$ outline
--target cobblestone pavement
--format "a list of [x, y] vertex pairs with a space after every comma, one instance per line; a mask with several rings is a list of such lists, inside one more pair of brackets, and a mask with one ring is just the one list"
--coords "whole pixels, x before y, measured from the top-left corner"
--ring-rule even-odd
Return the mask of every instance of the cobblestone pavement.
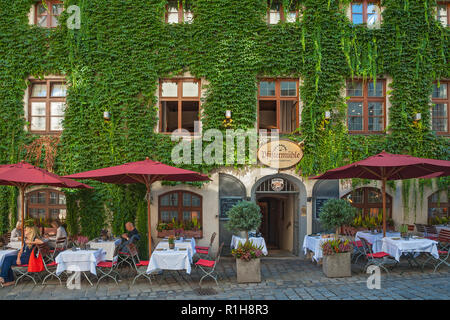
[[310, 261], [297, 258], [276, 259], [272, 258], [266, 258], [261, 261], [262, 282], [258, 284], [237, 284], [236, 280], [235, 261], [230, 258], [223, 258], [217, 268], [221, 276], [218, 288], [212, 280], [203, 282], [203, 288], [212, 288], [217, 292], [213, 295], [200, 296], [196, 292], [200, 276], [199, 270], [193, 269], [190, 276], [183, 272], [167, 271], [160, 275], [156, 275], [151, 285], [145, 278], [140, 278], [135, 285], [131, 286], [132, 279], [131, 270], [124, 270], [122, 279], [117, 286], [112, 280], [102, 281], [99, 286], [91, 286], [83, 278], [81, 290], [69, 290], [64, 284], [60, 285], [56, 280], [51, 280], [45, 285], [35, 285], [28, 280], [22, 281], [15, 287], [0, 288], [0, 300], [43, 299], [76, 299], [89, 300], [94, 299], [101, 300], [114, 299], [137, 300], [181, 299], [196, 300], [208, 299], [233, 300], [315, 300], [319, 299], [342, 300], [367, 299], [374, 300], [434, 299], [445, 300], [450, 299], [450, 268], [445, 266], [440, 268], [435, 274], [431, 267], [426, 267], [423, 273], [416, 269], [411, 269], [406, 262], [402, 263], [387, 276], [383, 271], [381, 281], [381, 289], [367, 289], [367, 279], [369, 275], [362, 272], [359, 266], [352, 266], [352, 278], [329, 278], [325, 277], [320, 266]]

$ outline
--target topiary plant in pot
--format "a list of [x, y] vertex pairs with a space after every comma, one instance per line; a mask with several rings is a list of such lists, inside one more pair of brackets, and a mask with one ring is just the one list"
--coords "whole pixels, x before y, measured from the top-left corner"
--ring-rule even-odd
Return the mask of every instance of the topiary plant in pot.
[[232, 232], [245, 232], [246, 237], [246, 241], [244, 245], [237, 248], [233, 252], [236, 259], [237, 277], [238, 283], [260, 282], [261, 280], [259, 254], [253, 254], [253, 252], [259, 252], [261, 249], [254, 248], [248, 239], [248, 232], [260, 228], [262, 218], [259, 206], [255, 203], [247, 201], [240, 201], [228, 211], [228, 216], [229, 220], [225, 227]]
[[356, 213], [356, 209], [347, 201], [343, 199], [331, 199], [326, 201], [322, 208], [319, 219], [321, 224], [325, 229], [332, 230], [336, 230], [336, 237], [340, 236], [339, 235], [339, 231], [342, 226], [349, 225], [354, 221]]
[[326, 202], [322, 208], [320, 216], [320, 223], [324, 228], [329, 229], [336, 230], [335, 239], [327, 242], [323, 243], [323, 271], [327, 277], [346, 277], [351, 276], [351, 253], [353, 249], [347, 240], [339, 239], [339, 231], [342, 226], [349, 225], [355, 220], [356, 210], [348, 201], [341, 199], [331, 199]]

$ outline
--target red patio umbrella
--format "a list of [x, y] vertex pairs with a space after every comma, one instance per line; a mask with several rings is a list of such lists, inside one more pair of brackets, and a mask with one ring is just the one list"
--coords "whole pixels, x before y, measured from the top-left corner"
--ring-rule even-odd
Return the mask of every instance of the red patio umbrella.
[[[47, 171], [43, 169], [22, 161], [22, 162], [15, 164], [0, 165], [0, 185], [16, 186], [20, 189], [21, 204], [22, 230], [24, 230], [24, 220], [25, 216], [24, 201], [26, 189], [31, 186], [42, 185], [67, 188], [93, 188], [87, 185], [67, 178], [61, 177], [53, 173]], [[24, 237], [22, 237], [22, 246], [24, 241]]]
[[376, 180], [382, 180], [383, 219], [383, 234], [385, 237], [386, 231], [386, 180], [399, 180], [415, 178], [428, 178], [450, 176], [450, 161], [419, 158], [407, 155], [390, 154], [384, 151], [360, 161], [344, 166], [330, 170], [323, 174], [318, 176], [312, 177], [312, 179], [339, 179], [358, 178]]
[[122, 165], [94, 170], [65, 176], [66, 178], [81, 179], [90, 179], [106, 183], [121, 184], [126, 184], [141, 183], [145, 185], [147, 190], [148, 231], [149, 254], [151, 255], [151, 214], [150, 199], [151, 185], [157, 181], [179, 181], [183, 182], [196, 181], [210, 181], [208, 176], [192, 171], [166, 165], [160, 162], [149, 160], [147, 157], [146, 160], [137, 162], [127, 163]]

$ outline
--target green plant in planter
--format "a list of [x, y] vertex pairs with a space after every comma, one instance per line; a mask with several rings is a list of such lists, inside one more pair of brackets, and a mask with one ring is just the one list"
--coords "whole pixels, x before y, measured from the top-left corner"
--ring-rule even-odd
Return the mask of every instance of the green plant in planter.
[[399, 227], [399, 231], [403, 237], [405, 235], [408, 233], [408, 225], [404, 224], [400, 226]]
[[240, 201], [231, 208], [228, 213], [229, 220], [225, 227], [231, 232], [244, 231], [246, 235], [246, 242], [248, 242], [248, 232], [259, 228], [261, 224], [262, 214], [261, 216], [260, 208], [256, 203], [247, 201]]
[[352, 222], [355, 217], [356, 212], [356, 208], [352, 207], [350, 203], [343, 199], [331, 199], [326, 202], [322, 208], [321, 214], [319, 219], [322, 226], [327, 229], [331, 229], [336, 230], [336, 238], [339, 234], [339, 228], [343, 226], [348, 225]]

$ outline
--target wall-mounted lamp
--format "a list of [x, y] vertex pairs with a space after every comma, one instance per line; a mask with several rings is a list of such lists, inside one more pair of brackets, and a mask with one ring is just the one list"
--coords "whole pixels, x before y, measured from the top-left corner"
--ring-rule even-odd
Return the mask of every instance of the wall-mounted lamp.
[[325, 111], [325, 120], [329, 120], [331, 117], [331, 112], [329, 111]]
[[416, 113], [415, 116], [415, 121], [420, 121], [421, 119], [421, 113]]
[[231, 114], [232, 116], [231, 110], [226, 110], [225, 114], [225, 118], [227, 119], [231, 119]]
[[109, 121], [111, 118], [111, 113], [108, 111], [104, 111], [103, 116], [104, 120]]

